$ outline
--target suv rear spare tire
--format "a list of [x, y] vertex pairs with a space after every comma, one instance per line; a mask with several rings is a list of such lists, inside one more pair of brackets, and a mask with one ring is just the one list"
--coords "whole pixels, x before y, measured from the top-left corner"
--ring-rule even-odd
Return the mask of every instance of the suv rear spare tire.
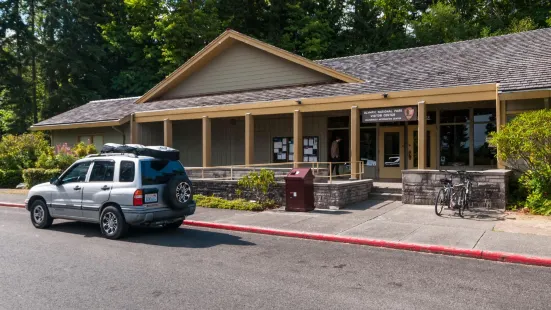
[[191, 182], [187, 176], [180, 175], [176, 175], [169, 180], [166, 185], [165, 192], [165, 200], [169, 206], [174, 209], [181, 209], [187, 207], [189, 203], [193, 202], [193, 191]]

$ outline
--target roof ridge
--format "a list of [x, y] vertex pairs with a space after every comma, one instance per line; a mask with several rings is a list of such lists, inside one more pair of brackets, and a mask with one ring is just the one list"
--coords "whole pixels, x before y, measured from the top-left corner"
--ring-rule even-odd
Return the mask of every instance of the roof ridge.
[[502, 38], [506, 37], [523, 35], [523, 34], [541, 31], [551, 31], [551, 27], [547, 27], [545, 28], [541, 28], [533, 30], [526, 31], [493, 36], [457, 41], [453, 42], [436, 44], [398, 49], [384, 51], [369, 53], [365, 53], [353, 55], [338, 57], [316, 60], [314, 62], [322, 62], [332, 60], [351, 58], [356, 57], [368, 55], [372, 55], [388, 53], [398, 52], [417, 49], [422, 49], [445, 45], [451, 45], [458, 44], [466, 42], [480, 41], [487, 40], [493, 40], [498, 38]]
[[89, 101], [88, 103], [96, 102], [113, 101], [119, 101], [123, 100], [136, 99], [140, 98], [140, 96], [135, 96], [133, 97], [118, 98], [108, 99], [102, 99]]

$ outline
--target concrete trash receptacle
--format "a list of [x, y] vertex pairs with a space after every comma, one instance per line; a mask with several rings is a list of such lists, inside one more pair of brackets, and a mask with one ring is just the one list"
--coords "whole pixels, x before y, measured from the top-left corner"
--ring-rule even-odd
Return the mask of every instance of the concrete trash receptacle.
[[314, 176], [310, 168], [295, 168], [290, 171], [285, 178], [285, 183], [286, 211], [292, 211], [305, 212], [314, 210]]

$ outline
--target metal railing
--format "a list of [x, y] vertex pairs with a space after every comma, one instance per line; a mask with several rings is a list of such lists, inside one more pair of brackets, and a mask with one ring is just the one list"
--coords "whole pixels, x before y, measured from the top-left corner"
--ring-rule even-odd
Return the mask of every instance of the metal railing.
[[[312, 169], [313, 173], [316, 178], [328, 178], [328, 183], [332, 183], [334, 178], [341, 177], [346, 177], [355, 178], [361, 180], [365, 172], [365, 166], [363, 161], [349, 162], [295, 162], [273, 163], [267, 163], [244, 165], [231, 165], [207, 167], [196, 167], [188, 168], [187, 171], [201, 170], [201, 179], [208, 180], [212, 180], [216, 179], [223, 180], [234, 180], [236, 177], [236, 170], [248, 169], [254, 172], [263, 169], [270, 169], [287, 168], [291, 169], [297, 167], [308, 167]], [[205, 171], [214, 170], [220, 170], [226, 168], [229, 172], [229, 176], [217, 176], [205, 178]], [[348, 173], [333, 174], [334, 166], [337, 165], [341, 168], [348, 169]], [[352, 165], [357, 165], [357, 173], [352, 173]], [[319, 172], [327, 171], [327, 176]], [[284, 175], [275, 176], [281, 179]]]

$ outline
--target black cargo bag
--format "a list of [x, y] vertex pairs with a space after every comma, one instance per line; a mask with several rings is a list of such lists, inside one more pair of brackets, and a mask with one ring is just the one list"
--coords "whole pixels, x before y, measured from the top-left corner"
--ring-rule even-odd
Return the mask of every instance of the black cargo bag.
[[161, 146], [147, 146], [136, 144], [124, 144], [106, 143], [102, 148], [101, 153], [129, 153], [134, 154], [138, 156], [148, 156], [160, 159], [169, 160], [179, 160], [179, 151], [175, 149], [169, 147]]

